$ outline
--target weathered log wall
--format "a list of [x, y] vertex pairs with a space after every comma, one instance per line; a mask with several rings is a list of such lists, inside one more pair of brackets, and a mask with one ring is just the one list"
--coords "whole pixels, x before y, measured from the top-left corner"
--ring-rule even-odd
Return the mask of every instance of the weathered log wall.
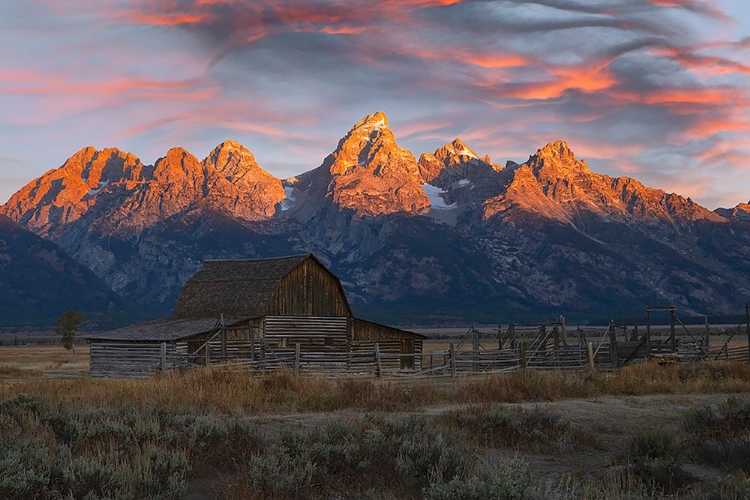
[[165, 361], [165, 369], [170, 369], [176, 366], [176, 352], [174, 343], [167, 343], [151, 342], [147, 343], [141, 342], [126, 342], [106, 341], [104, 342], [92, 342], [90, 354], [90, 375], [94, 377], [146, 377], [162, 371], [162, 361]]

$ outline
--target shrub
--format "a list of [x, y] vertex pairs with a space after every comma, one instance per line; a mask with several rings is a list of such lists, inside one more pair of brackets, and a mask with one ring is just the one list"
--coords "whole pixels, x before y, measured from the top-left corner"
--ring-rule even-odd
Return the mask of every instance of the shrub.
[[0, 402], [0, 428], [3, 444], [0, 448], [0, 498], [23, 498], [46, 499], [70, 498], [165, 499], [179, 498], [186, 492], [186, 479], [191, 460], [198, 464], [210, 463], [212, 467], [233, 463], [237, 456], [242, 457], [265, 446], [254, 427], [248, 420], [220, 415], [178, 414], [157, 409], [153, 404], [74, 408], [69, 401], [52, 401], [43, 397], [22, 394]]
[[542, 498], [537, 489], [532, 486], [531, 476], [528, 471], [526, 463], [518, 459], [512, 459], [500, 467], [489, 469], [481, 469], [478, 473], [467, 478], [455, 478], [447, 482], [436, 482], [423, 490], [423, 499], [428, 500], [528, 500]]
[[685, 417], [683, 426], [688, 435], [688, 439], [692, 447], [694, 457], [706, 463], [717, 465], [733, 471], [740, 471], [750, 472], [750, 401], [736, 397], [730, 397], [716, 407], [706, 406], [694, 411]]
[[566, 420], [559, 415], [538, 407], [528, 410], [518, 407], [494, 406], [489, 408], [484, 407], [469, 407], [443, 414], [442, 421], [470, 442], [479, 446], [496, 448], [507, 447], [522, 450], [565, 453], [577, 448], [596, 447], [596, 441], [594, 437], [574, 427]]

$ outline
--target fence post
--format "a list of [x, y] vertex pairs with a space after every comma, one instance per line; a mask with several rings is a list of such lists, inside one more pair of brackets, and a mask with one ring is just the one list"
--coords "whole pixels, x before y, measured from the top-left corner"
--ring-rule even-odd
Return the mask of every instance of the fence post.
[[205, 352], [205, 367], [209, 367], [211, 362], [210, 359], [210, 343], [211, 342], [207, 341], [204, 346]]
[[675, 334], [674, 329], [675, 309], [673, 305], [669, 310], [669, 335], [672, 340], [672, 352], [677, 352], [677, 337]]
[[221, 352], [222, 362], [226, 363], [227, 359], [227, 345], [226, 328], [223, 314], [221, 314]]
[[375, 344], [375, 350], [376, 372], [376, 377], [381, 379], [382, 375], [382, 369], [380, 353], [379, 347], [379, 343], [377, 341]]
[[478, 332], [472, 325], [472, 371], [478, 371], [479, 353], [479, 337]]
[[617, 343], [615, 330], [615, 326], [612, 320], [609, 327], [610, 345], [610, 354], [612, 366], [613, 371], [617, 370], [618, 366], [617, 349]]
[[523, 340], [520, 344], [520, 363], [521, 369], [525, 370], [527, 366], [527, 342]]
[[254, 362], [255, 360], [255, 327], [251, 325], [250, 329], [251, 333], [251, 361]]
[[503, 346], [502, 331], [501, 325], [499, 324], [497, 325], [498, 345], [498, 350], [502, 350]]
[[301, 356], [300, 343], [296, 343], [295, 346], [295, 354], [294, 375], [298, 377], [300, 370], [300, 358]]
[[554, 341], [554, 349], [555, 367], [559, 367], [559, 359], [560, 341], [560, 337], [558, 328], [558, 324], [553, 327]]
[[166, 342], [161, 342], [160, 349], [160, 372], [165, 373], [167, 368], [166, 365]]
[[633, 328], [633, 332], [631, 336], [631, 340], [633, 341], [637, 341], [640, 340], [639, 335], [639, 328], [637, 323], [635, 323]]
[[648, 354], [648, 358], [650, 361], [652, 351], [651, 336], [650, 313], [647, 307], [646, 310], [645, 316], [646, 324], [646, 342]]
[[[709, 328], [708, 315], [704, 316], [705, 322], [704, 345], [706, 357], [708, 357], [708, 354], [710, 350], [710, 332]], [[750, 338], [748, 344], [750, 350]]]
[[587, 346], [588, 360], [590, 369], [592, 373], [595, 371], [595, 362], [594, 355], [593, 342], [588, 342]]
[[456, 376], [456, 366], [455, 351], [455, 347], [453, 343], [450, 343], [449, 349], [450, 359], [451, 376], [454, 377]]

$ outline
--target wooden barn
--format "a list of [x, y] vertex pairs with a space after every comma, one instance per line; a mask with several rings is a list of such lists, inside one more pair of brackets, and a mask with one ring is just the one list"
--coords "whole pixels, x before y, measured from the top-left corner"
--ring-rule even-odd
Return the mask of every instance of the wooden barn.
[[203, 268], [185, 284], [172, 315], [168, 317], [103, 333], [88, 335], [91, 346], [90, 372], [92, 376], [143, 376], [173, 368], [235, 361], [253, 366], [270, 366], [306, 355], [320, 365], [333, 364], [355, 365], [356, 353], [377, 353], [379, 367], [384, 371], [416, 370], [421, 369], [422, 335], [360, 319], [354, 317], [339, 279], [311, 254], [278, 258], [249, 260], [210, 260], [205, 262]]

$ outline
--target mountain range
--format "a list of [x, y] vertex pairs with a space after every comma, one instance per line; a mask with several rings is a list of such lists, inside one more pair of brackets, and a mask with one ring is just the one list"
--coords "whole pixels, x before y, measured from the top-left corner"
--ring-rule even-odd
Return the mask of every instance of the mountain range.
[[0, 213], [55, 244], [91, 270], [116, 292], [161, 314], [170, 311], [183, 284], [207, 258], [254, 258], [313, 252], [340, 277], [356, 313], [392, 323], [503, 322], [561, 314], [574, 318], [639, 317], [645, 304], [672, 304], [697, 313], [728, 314], [739, 312], [750, 291], [750, 204], [711, 211], [687, 198], [645, 186], [634, 179], [596, 174], [562, 140], [546, 144], [522, 163], [496, 164], [458, 139], [418, 158], [397, 144], [384, 113], [374, 113], [357, 122], [318, 167], [289, 179], [279, 179], [262, 169], [248, 149], [232, 140], [220, 144], [201, 161], [182, 148], [174, 148], [152, 165], [144, 165], [136, 156], [114, 149], [85, 148], [12, 195]]

